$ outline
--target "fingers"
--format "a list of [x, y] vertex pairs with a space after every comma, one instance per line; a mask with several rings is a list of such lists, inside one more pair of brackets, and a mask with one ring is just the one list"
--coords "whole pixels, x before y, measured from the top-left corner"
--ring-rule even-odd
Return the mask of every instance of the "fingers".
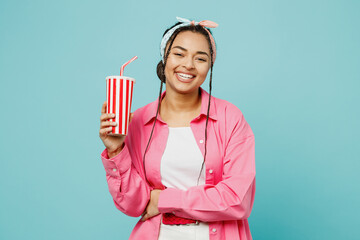
[[142, 216], [141, 221], [145, 221], [149, 219], [158, 215], [159, 214], [161, 213], [152, 213], [144, 212]]
[[[102, 106], [101, 113], [101, 115], [100, 120], [102, 121], [110, 119], [115, 117], [115, 114], [111, 113], [106, 113], [106, 109], [107, 103], [105, 100]], [[135, 113], [130, 113], [129, 119], [129, 123], [131, 121], [134, 114]]]
[[109, 121], [107, 120], [111, 119], [115, 117], [115, 114], [111, 113], [107, 114], [106, 111], [106, 101], [105, 101], [102, 106], [101, 114], [100, 119], [100, 128], [99, 135], [101, 139], [105, 138], [108, 134], [108, 133], [112, 131], [112, 127], [116, 126], [118, 124], [115, 122]]
[[141, 221], [147, 221], [145, 220], [149, 219], [149, 213], [148, 215], [145, 211], [142, 215]]
[[149, 219], [158, 215], [159, 214], [161, 213], [155, 213], [151, 214], [149, 213], [145, 213], [144, 215], [143, 213], [143, 217], [142, 215], [141, 221], [145, 221]]
[[106, 102], [107, 101], [105, 101], [102, 106], [101, 114], [102, 112], [102, 114], [106, 113], [106, 104], [107, 106]]
[[99, 133], [100, 137], [105, 137], [108, 133], [112, 131], [112, 127], [108, 127], [100, 129]]
[[106, 121], [102, 121], [100, 125], [100, 128], [111, 127], [109, 126], [113, 127], [117, 126], [117, 123], [116, 122]]
[[110, 119], [115, 117], [115, 114], [113, 113], [106, 113], [106, 105], [107, 105], [106, 101], [105, 101], [102, 106], [100, 120], [102, 121], [106, 121]]
[[115, 117], [115, 114], [113, 113], [104, 113], [100, 116], [100, 120], [102, 121], [106, 121]]
[[130, 123], [133, 117], [134, 113], [130, 113], [129, 122]]
[[142, 216], [141, 221], [145, 221], [160, 214], [160, 213], [157, 209], [153, 209], [155, 208], [149, 203], [144, 212], [141, 216]]
[[[115, 118], [115, 114], [113, 113], [102, 113], [102, 115], [100, 117], [100, 121], [106, 121], [110, 119]], [[130, 123], [133, 117], [134, 113], [130, 113], [129, 120]]]
[[[100, 128], [101, 128], [100, 132], [100, 136], [104, 135], [108, 132], [111, 131], [111, 127], [117, 126], [117, 123], [109, 120], [115, 118], [115, 114], [113, 113], [106, 113], [106, 108], [107, 102], [105, 101], [102, 106], [100, 120]], [[134, 113], [130, 113], [129, 119], [129, 123], [130, 123], [133, 117]]]

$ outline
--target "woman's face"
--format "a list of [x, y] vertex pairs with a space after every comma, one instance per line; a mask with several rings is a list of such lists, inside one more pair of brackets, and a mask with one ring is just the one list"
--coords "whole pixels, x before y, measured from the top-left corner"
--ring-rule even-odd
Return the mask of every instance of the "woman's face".
[[184, 94], [193, 92], [198, 90], [198, 89], [205, 80], [211, 65], [210, 51], [208, 42], [204, 35], [188, 31], [184, 31], [177, 35], [173, 43], [165, 66], [166, 86], [166, 91], [173, 91]]

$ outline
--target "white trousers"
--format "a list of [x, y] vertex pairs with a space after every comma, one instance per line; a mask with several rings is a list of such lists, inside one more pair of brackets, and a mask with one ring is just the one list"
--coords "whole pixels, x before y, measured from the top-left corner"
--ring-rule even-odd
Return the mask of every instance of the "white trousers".
[[162, 223], [161, 224], [160, 228], [160, 232], [158, 240], [209, 240], [209, 225], [206, 223], [201, 222], [198, 224], [176, 225], [166, 225]]

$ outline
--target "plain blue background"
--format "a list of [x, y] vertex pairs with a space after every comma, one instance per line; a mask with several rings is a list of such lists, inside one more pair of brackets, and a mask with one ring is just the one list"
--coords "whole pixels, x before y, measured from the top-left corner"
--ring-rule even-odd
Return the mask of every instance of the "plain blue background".
[[118, 74], [122, 64], [135, 55], [140, 58], [125, 69], [125, 74], [136, 78], [133, 111], [158, 97], [159, 82], [155, 72], [156, 64], [160, 60], [159, 45], [164, 30], [176, 22], [176, 16], [197, 20], [209, 19], [218, 23], [219, 27], [213, 31], [217, 43], [218, 55], [214, 68], [213, 95], [237, 104], [255, 133], [256, 143], [257, 190], [253, 209], [249, 222], [254, 239], [359, 239], [358, 229], [360, 210], [359, 144], [360, 60], [359, 1], [330, 0], [274, 1], [144, 1], [37, 1], [19, 1], [1, 0], [0, 5], [0, 98], [1, 102], [0, 223], [0, 239], [127, 239], [137, 219], [126, 216], [116, 209], [108, 190], [100, 155], [104, 147], [98, 136], [100, 111], [105, 97], [105, 76]]

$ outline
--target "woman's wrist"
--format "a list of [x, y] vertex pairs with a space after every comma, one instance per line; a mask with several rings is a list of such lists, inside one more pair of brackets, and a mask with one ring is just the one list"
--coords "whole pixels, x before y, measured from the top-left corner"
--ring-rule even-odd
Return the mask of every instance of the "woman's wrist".
[[109, 159], [110, 158], [111, 158], [117, 155], [121, 152], [124, 147], [124, 142], [120, 147], [114, 150], [107, 149]]

